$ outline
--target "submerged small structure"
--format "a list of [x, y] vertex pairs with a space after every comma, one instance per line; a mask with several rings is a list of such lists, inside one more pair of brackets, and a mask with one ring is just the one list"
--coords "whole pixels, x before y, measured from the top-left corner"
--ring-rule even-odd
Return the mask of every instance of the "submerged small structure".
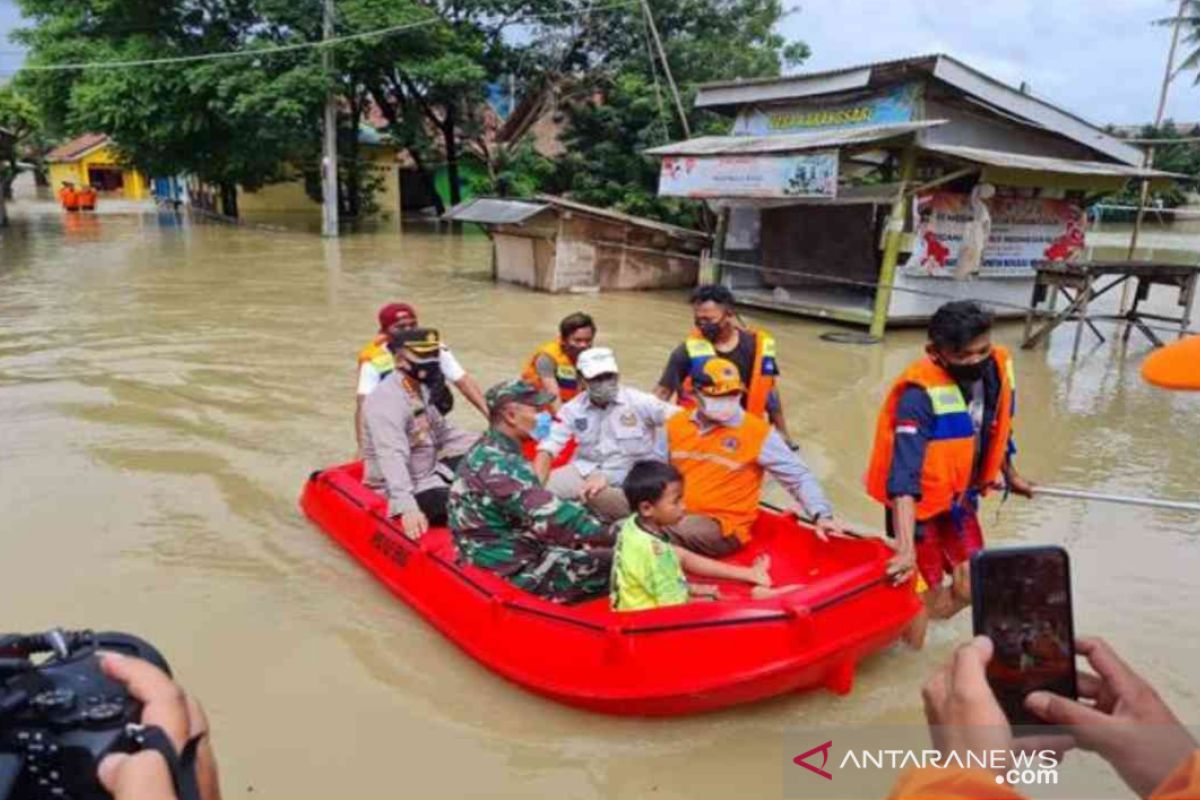
[[700, 86], [695, 105], [733, 118], [729, 135], [696, 137], [645, 151], [661, 158], [659, 195], [703, 199], [720, 217], [713, 249], [719, 280], [732, 288], [741, 303], [870, 326], [880, 336], [887, 324], [923, 322], [945, 299], [969, 297], [1019, 307], [1028, 303], [1037, 262], [1077, 259], [1086, 249], [1086, 207], [1093, 197], [1120, 189], [1131, 178], [1170, 179], [1170, 174], [1142, 168], [1144, 151], [1027, 92], [1006, 85], [950, 57], [929, 55], [816, 73]]
[[479, 197], [450, 209], [442, 219], [482, 225], [493, 244], [494, 279], [549, 292], [678, 288], [694, 286], [711, 241], [709, 234], [587, 205], [556, 196], [541, 195], [532, 200]]

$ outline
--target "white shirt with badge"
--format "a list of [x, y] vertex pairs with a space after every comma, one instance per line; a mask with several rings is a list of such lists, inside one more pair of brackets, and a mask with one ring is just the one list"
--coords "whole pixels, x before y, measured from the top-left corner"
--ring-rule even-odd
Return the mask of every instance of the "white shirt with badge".
[[598, 470], [602, 471], [611, 486], [620, 486], [634, 463], [640, 460], [666, 460], [664, 426], [667, 420], [680, 410], [678, 406], [662, 400], [651, 394], [621, 385], [614, 401], [604, 408], [595, 406], [585, 391], [562, 406], [547, 438], [538, 444], [538, 450], [556, 457], [573, 436], [578, 444], [571, 464], [585, 477]]

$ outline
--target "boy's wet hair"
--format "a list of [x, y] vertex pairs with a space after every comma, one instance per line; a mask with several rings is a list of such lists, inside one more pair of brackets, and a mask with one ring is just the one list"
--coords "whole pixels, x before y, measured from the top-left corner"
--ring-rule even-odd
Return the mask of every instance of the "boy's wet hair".
[[712, 302], [727, 309], [732, 309], [735, 304], [735, 299], [731, 290], [727, 286], [716, 284], [703, 284], [694, 289], [690, 298], [690, 304], [694, 306], [708, 302]]
[[631, 509], [636, 512], [642, 502], [656, 503], [661, 499], [668, 486], [673, 483], [682, 482], [683, 478], [678, 469], [669, 463], [649, 460], [635, 462], [623, 484], [624, 493]]
[[585, 328], [591, 328], [594, 334], [596, 331], [596, 324], [591, 316], [582, 312], [577, 312], [569, 315], [561, 320], [559, 327], [561, 338], [565, 340], [575, 332]]
[[963, 350], [970, 342], [991, 330], [993, 322], [992, 314], [973, 301], [963, 300], [945, 303], [936, 310], [929, 323], [928, 336], [934, 346], [944, 351], [955, 352]]

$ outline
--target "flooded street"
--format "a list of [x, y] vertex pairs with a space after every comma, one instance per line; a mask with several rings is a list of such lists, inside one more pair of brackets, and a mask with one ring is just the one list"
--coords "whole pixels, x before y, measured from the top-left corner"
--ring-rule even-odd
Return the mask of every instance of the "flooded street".
[[[210, 712], [226, 797], [348, 797], [775, 798], [781, 795], [784, 733], [793, 723], [922, 722], [918, 685], [970, 629], [969, 613], [933, 630], [923, 653], [897, 647], [862, 665], [852, 695], [807, 694], [683, 720], [626, 720], [574, 711], [527, 694], [481, 668], [408, 610], [301, 515], [296, 500], [311, 470], [353, 457], [355, 353], [372, 337], [377, 306], [394, 298], [412, 302], [484, 386], [516, 373], [535, 345], [554, 336], [559, 318], [578, 309], [596, 316], [601, 343], [614, 347], [628, 383], [649, 389], [691, 323], [684, 292], [548, 296], [490, 282], [490, 244], [482, 234], [440, 235], [430, 226], [352, 235], [331, 243], [308, 234], [187, 223], [156, 214], [77, 217], [67, 229], [60, 214], [23, 212], [18, 205], [14, 226], [0, 238], [0, 575], [5, 607], [0, 629], [30, 631], [57, 625], [131, 630], [155, 642]], [[988, 502], [982, 517], [991, 543], [1060, 543], [1072, 554], [1077, 631], [1104, 635], [1156, 684], [1184, 721], [1200, 722], [1200, 680], [1187, 644], [1200, 637], [1200, 519], [1190, 514], [1063, 500]], [[1085, 338], [1078, 366], [1069, 364], [1073, 325], [1057, 330], [1048, 348], [1017, 353], [1019, 466], [1034, 481], [1102, 491], [1195, 500], [1200, 494], [1200, 396], [1167, 393], [1142, 383], [1136, 369], [1149, 344], [1135, 333], [1127, 353]], [[792, 431], [844, 517], [877, 529], [881, 514], [860, 488], [878, 405], [888, 382], [921, 351], [921, 331], [892, 333], [883, 347], [822, 342], [829, 325], [751, 311], [746, 319], [770, 328], [779, 340], [783, 395]], [[480, 416], [462, 401], [454, 412], [460, 424], [481, 428]], [[996, 338], [1016, 348], [1021, 326], [1004, 325]]]

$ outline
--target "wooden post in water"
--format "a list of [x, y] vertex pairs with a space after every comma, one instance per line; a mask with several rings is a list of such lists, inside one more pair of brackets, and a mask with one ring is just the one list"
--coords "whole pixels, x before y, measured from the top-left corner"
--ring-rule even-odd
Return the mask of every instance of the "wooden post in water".
[[885, 239], [885, 243], [870, 330], [872, 337], [881, 338], [885, 331], [900, 245], [905, 223], [909, 201], [906, 190], [908, 184], [912, 179], [915, 167], [916, 155], [915, 145], [911, 143], [905, 147], [901, 157], [900, 180], [891, 209]]
[[[339, 236], [338, 189], [337, 179], [338, 171], [337, 130], [337, 99], [333, 87], [333, 54], [331, 45], [325, 44], [322, 53], [322, 62], [324, 75], [329, 84], [327, 91], [323, 124], [323, 155], [321, 163], [322, 189], [322, 237], [335, 237]], [[323, 39], [327, 40], [333, 37], [335, 13], [334, 0], [324, 0]]]

